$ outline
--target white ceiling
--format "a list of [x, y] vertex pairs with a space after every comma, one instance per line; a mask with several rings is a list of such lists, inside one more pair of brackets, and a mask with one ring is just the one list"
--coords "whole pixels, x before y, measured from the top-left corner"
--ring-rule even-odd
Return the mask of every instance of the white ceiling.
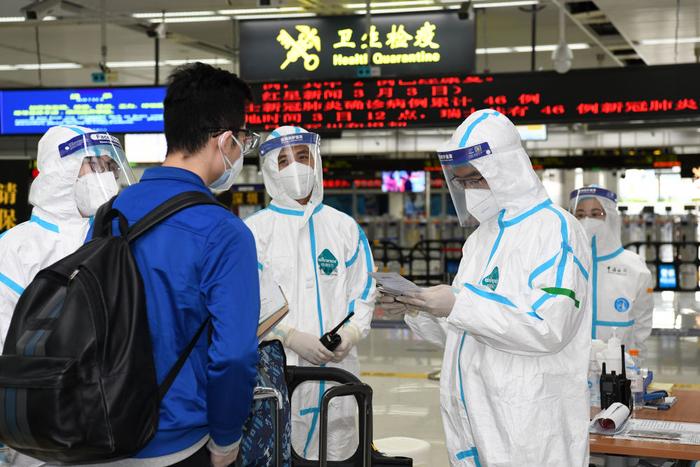
[[[88, 9], [81, 23], [56, 21], [40, 23], [39, 32], [42, 63], [71, 62], [81, 64], [82, 68], [70, 70], [42, 70], [43, 86], [91, 85], [90, 73], [98, 70], [100, 55], [99, 0], [70, 0]], [[108, 25], [107, 30], [108, 61], [152, 61], [154, 57], [154, 41], [145, 34], [146, 20], [136, 20], [130, 15], [137, 12], [211, 10], [234, 8], [257, 8], [257, 0], [107, 0]], [[229, 68], [235, 70], [234, 21], [200, 23], [168, 24], [169, 37], [161, 42], [160, 60], [209, 59], [224, 59], [233, 61]], [[675, 37], [675, 0], [595, 0], [597, 4], [629, 41]], [[515, 7], [478, 10], [477, 48], [524, 46], [530, 45], [530, 15]], [[32, 24], [0, 24], [0, 66], [37, 63], [35, 30]], [[572, 43], [588, 43], [592, 48], [574, 51], [574, 68], [586, 68], [616, 65], [577, 25], [567, 20], [567, 42]], [[477, 57], [477, 71], [488, 69], [492, 72], [525, 71], [530, 69], [530, 53], [511, 53]], [[540, 0], [545, 7], [538, 15], [538, 44], [556, 44], [558, 40], [558, 7], [548, 0]], [[679, 33], [680, 38], [699, 36], [700, 0], [683, 0]], [[320, 14], [341, 14], [349, 11], [341, 6], [351, 0], [289, 0], [278, 2], [278, 6], [299, 6]], [[0, 71], [0, 87], [35, 86], [39, 84], [37, 70], [25, 71]], [[673, 45], [639, 46], [635, 48], [648, 64], [674, 63]], [[113, 84], [153, 84], [154, 70], [149, 67], [116, 69], [119, 79]], [[0, 16], [20, 16], [20, 8], [28, 4], [29, 0], [1, 0]], [[694, 44], [682, 44], [679, 49], [679, 62], [695, 61]], [[551, 52], [537, 53], [537, 69], [551, 69]], [[173, 67], [165, 66], [161, 68], [161, 82]]]

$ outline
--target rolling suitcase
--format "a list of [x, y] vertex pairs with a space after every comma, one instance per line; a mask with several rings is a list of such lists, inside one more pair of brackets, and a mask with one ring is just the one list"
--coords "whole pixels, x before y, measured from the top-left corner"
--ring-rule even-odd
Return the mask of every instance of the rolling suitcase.
[[[288, 366], [287, 371], [287, 384], [289, 395], [289, 402], [295, 389], [304, 382], [311, 381], [332, 381], [340, 384], [329, 388], [325, 391], [321, 402], [319, 432], [319, 460], [308, 460], [299, 455], [292, 447], [291, 451], [292, 459], [292, 467], [381, 467], [402, 466], [409, 467], [413, 465], [412, 459], [403, 457], [388, 457], [378, 452], [373, 446], [372, 391], [370, 386], [362, 382], [352, 374], [342, 369], [325, 367], [306, 367]], [[354, 396], [357, 402], [359, 413], [359, 443], [356, 452], [348, 459], [344, 461], [327, 461], [328, 422], [328, 410], [330, 401], [335, 397]]]

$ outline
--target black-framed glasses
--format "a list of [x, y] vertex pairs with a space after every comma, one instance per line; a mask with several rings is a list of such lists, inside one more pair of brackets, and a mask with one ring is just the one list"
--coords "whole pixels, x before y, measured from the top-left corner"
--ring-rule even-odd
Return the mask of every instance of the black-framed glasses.
[[247, 128], [207, 128], [206, 130], [210, 132], [213, 136], [217, 136], [227, 131], [232, 131], [235, 142], [241, 147], [242, 154], [246, 155], [254, 151], [258, 146], [261, 138], [259, 134]]

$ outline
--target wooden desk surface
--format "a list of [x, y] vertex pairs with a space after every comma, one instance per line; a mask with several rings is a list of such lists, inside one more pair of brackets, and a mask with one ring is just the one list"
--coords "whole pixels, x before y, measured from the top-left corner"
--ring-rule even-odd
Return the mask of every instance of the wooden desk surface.
[[[684, 460], [700, 460], [700, 446], [638, 440], [624, 440], [598, 435], [590, 435], [590, 449], [592, 454], [613, 454], [640, 457], [666, 458]], [[680, 422], [700, 423], [700, 391], [677, 390], [672, 393], [679, 399], [670, 410], [660, 411], [644, 409], [639, 413], [634, 415], [638, 418]]]

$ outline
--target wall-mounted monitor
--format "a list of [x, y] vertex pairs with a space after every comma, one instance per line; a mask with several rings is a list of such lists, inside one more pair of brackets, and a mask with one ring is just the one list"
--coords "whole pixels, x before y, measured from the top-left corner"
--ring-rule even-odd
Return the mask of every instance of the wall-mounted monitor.
[[400, 170], [398, 171], [386, 171], [382, 172], [382, 192], [424, 192], [426, 184], [425, 171], [408, 171]]

